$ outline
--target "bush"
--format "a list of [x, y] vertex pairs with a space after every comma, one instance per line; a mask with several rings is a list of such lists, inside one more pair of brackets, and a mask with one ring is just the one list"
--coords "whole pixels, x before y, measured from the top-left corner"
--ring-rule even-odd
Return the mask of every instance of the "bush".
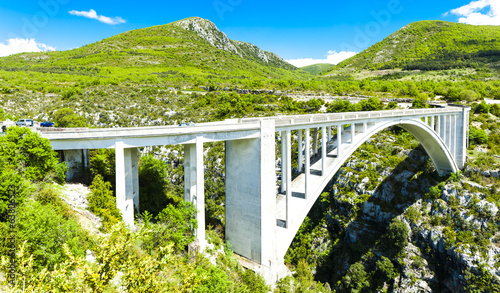
[[363, 264], [361, 262], [357, 262], [350, 267], [347, 273], [343, 278], [339, 285], [342, 285], [343, 289], [347, 292], [362, 292], [365, 288], [369, 288], [370, 284], [367, 279], [368, 275]]
[[382, 110], [383, 108], [383, 103], [381, 103], [380, 99], [376, 97], [371, 97], [369, 98], [360, 102], [361, 111], [373, 111]]
[[142, 245], [147, 251], [152, 252], [158, 247], [164, 247], [173, 242], [176, 248], [181, 251], [185, 249], [189, 243], [191, 243], [195, 240], [195, 236], [194, 232], [197, 227], [197, 222], [196, 217], [197, 211], [192, 203], [181, 201], [176, 208], [170, 204], [155, 218], [159, 221], [155, 224], [148, 224], [144, 233], [146, 234], [145, 239]]
[[389, 225], [387, 234], [389, 247], [390, 246], [396, 249], [396, 252], [401, 252], [408, 244], [408, 237], [409, 229], [406, 224], [402, 221], [397, 219], [393, 219]]
[[427, 108], [430, 106], [427, 104], [428, 100], [427, 96], [420, 95], [414, 99], [412, 103], [412, 108], [416, 109], [421, 108]]
[[65, 219], [59, 211], [59, 209], [51, 204], [44, 205], [38, 202], [30, 202], [19, 208], [17, 223], [17, 240], [19, 244], [27, 240], [28, 252], [34, 256], [35, 267], [40, 270], [46, 267], [52, 270], [56, 264], [66, 261], [67, 257], [64, 253], [63, 244], [67, 244], [71, 252], [75, 255], [83, 256], [85, 251], [89, 245], [85, 234], [77, 222], [72, 219]]
[[484, 144], [488, 143], [488, 134], [484, 131], [486, 130], [475, 128], [477, 127], [470, 127], [470, 140], [475, 144]]
[[376, 261], [376, 268], [374, 276], [376, 280], [379, 284], [389, 281], [393, 279], [397, 276], [397, 273], [391, 261], [387, 258], [383, 256], [382, 255], [381, 260]]
[[141, 212], [143, 211], [147, 211], [156, 216], [169, 204], [174, 204], [180, 201], [180, 198], [175, 198], [175, 196], [167, 192], [172, 189], [170, 182], [168, 180], [168, 171], [166, 163], [160, 160], [155, 158], [151, 155], [141, 156], [139, 168], [139, 182], [140, 194], [139, 203]]
[[490, 105], [487, 104], [483, 101], [476, 107], [475, 112], [475, 113], [480, 114], [482, 113], [486, 114], [490, 113], [490, 109], [491, 109]]
[[113, 195], [111, 188], [111, 184], [103, 180], [102, 176], [96, 175], [90, 187], [91, 192], [88, 198], [89, 210], [95, 214], [102, 217], [103, 229], [108, 230], [112, 226], [122, 220], [121, 214], [116, 205], [116, 199]]
[[98, 149], [90, 151], [90, 168], [91, 176], [94, 177], [98, 175], [102, 176], [103, 180], [111, 183], [112, 187], [112, 190], [115, 190], [116, 173], [115, 166], [116, 166], [115, 161], [115, 149]]
[[38, 133], [34, 133], [28, 127], [11, 127], [5, 136], [0, 137], [0, 166], [2, 169], [11, 168], [23, 174], [26, 179], [34, 181], [49, 180], [55, 180], [59, 182], [63, 182], [65, 178], [64, 172], [68, 169], [64, 165], [60, 165], [57, 154], [52, 148], [49, 140], [41, 137]]
[[52, 115], [53, 117], [53, 123], [54, 121], [56, 127], [72, 128], [85, 127], [87, 126], [87, 122], [85, 118], [77, 114], [70, 108], [63, 108], [58, 110]]

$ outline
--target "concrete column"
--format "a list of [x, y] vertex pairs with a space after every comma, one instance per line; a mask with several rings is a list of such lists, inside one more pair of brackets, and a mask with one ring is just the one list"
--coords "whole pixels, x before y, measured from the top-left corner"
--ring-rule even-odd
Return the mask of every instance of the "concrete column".
[[327, 133], [326, 127], [322, 127], [322, 176], [326, 175], [325, 174], [326, 166], [327, 148], [327, 138], [326, 131]]
[[448, 117], [446, 117], [446, 127], [447, 125], [446, 131], [446, 135], [448, 148], [450, 151], [451, 154], [451, 145], [453, 133], [452, 130], [452, 123], [451, 118], [452, 120], [452, 115], [448, 115]]
[[428, 124], [428, 116], [425, 116], [424, 118], [424, 122], [427, 126]]
[[284, 193], [286, 188], [287, 168], [286, 169], [287, 164], [286, 159], [287, 159], [287, 155], [286, 153], [287, 149], [286, 140], [286, 131], [282, 131], [281, 134], [281, 193]]
[[363, 125], [363, 133], [366, 133], [367, 131], [367, 122], [364, 122]]
[[447, 129], [446, 125], [447, 121], [447, 117], [446, 115], [442, 115], [441, 117], [440, 134], [441, 137], [444, 143], [447, 144], [446, 141], [446, 129]]
[[206, 245], [205, 236], [205, 208], [204, 185], [204, 166], [203, 157], [204, 153], [203, 146], [203, 137], [197, 137], [195, 144], [188, 144], [184, 145], [184, 152], [185, 156], [184, 161], [184, 197], [186, 201], [193, 203], [197, 210], [197, 217], [198, 227], [195, 233], [199, 243], [200, 250], [204, 250]]
[[351, 125], [351, 144], [354, 144], [355, 138], [355, 133], [356, 129], [354, 121]]
[[318, 153], [318, 128], [314, 128], [313, 133], [313, 154], [315, 157]]
[[456, 160], [456, 156], [457, 136], [458, 138], [457, 131], [457, 115], [453, 115], [452, 118], [451, 125], [452, 123], [451, 130], [451, 152], [453, 156], [454, 160]]
[[303, 157], [304, 159], [303, 150], [303, 140], [302, 129], [298, 129], [298, 171], [301, 172], [303, 171]]
[[441, 126], [442, 122], [441, 124], [442, 118], [441, 120], [441, 115], [439, 115], [438, 114], [437, 119], [436, 131], [439, 137], [441, 137]]
[[290, 199], [292, 196], [292, 187], [291, 189], [292, 183], [292, 175], [291, 177], [292, 172], [291, 161], [292, 163], [291, 156], [291, 131], [286, 131], [286, 144], [287, 148], [286, 154], [287, 160], [287, 166], [286, 171], [287, 169], [286, 186], [286, 228], [290, 228], [290, 222], [289, 207]]
[[469, 114], [470, 108], [464, 108], [462, 114], [458, 116], [456, 133], [457, 145], [456, 155], [455, 160], [458, 168], [463, 169], [465, 164], [466, 158], [466, 153], [468, 145], [468, 141], [469, 119]]
[[328, 135], [328, 140], [326, 141], [330, 142], [332, 139], [332, 127], [330, 126], [327, 127]]
[[337, 128], [337, 158], [340, 158], [341, 154], [342, 138], [342, 130], [343, 126], [342, 125], [338, 125]]
[[132, 168], [132, 177], [133, 191], [132, 189], [133, 197], [133, 201], [136, 212], [139, 216], [140, 212], [139, 203], [139, 152], [137, 148], [131, 148], [130, 151], [131, 160]]
[[430, 126], [432, 130], [435, 130], [435, 116], [431, 116], [430, 119]]
[[262, 273], [267, 281], [277, 274], [273, 270], [283, 264], [283, 260], [277, 260], [276, 247], [276, 210], [275, 137], [275, 127], [274, 120], [262, 120], [260, 138], [226, 141], [226, 239], [234, 252], [257, 263], [261, 264]]
[[117, 141], [115, 144], [115, 148], [116, 180], [116, 204], [122, 215], [124, 222], [130, 227], [134, 227], [134, 206], [138, 211], [139, 195], [138, 172], [138, 167], [137, 148], [125, 148], [123, 141]]
[[307, 200], [308, 196], [308, 184], [310, 173], [310, 129], [306, 127], [305, 134], [305, 197]]

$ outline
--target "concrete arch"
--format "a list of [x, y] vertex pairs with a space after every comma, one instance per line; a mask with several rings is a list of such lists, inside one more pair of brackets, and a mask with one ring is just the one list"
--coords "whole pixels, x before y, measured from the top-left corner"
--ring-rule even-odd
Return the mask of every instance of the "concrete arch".
[[277, 252], [279, 257], [284, 258], [287, 251], [304, 220], [326, 186], [335, 175], [343, 164], [348, 160], [355, 151], [371, 137], [379, 132], [392, 126], [399, 126], [413, 135], [422, 145], [438, 170], [439, 174], [442, 174], [460, 171], [450, 151], [444, 142], [431, 127], [419, 120], [414, 119], [396, 120], [384, 121], [376, 124], [369, 128], [367, 132], [356, 135], [354, 143], [343, 147], [340, 157], [332, 167], [326, 171], [324, 178], [320, 184], [314, 188], [310, 196], [299, 215], [290, 215], [294, 220], [288, 228], [289, 229], [279, 228], [277, 229], [278, 238]]

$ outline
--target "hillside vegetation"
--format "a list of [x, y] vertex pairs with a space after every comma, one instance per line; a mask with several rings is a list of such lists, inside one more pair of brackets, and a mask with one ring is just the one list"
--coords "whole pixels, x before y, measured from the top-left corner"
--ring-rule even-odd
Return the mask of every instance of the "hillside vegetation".
[[442, 70], [456, 68], [472, 67], [476, 68], [485, 65], [496, 65], [500, 60], [500, 26], [478, 26], [440, 21], [421, 21], [408, 25], [366, 50], [339, 64], [334, 70], [339, 71], [345, 70], [352, 71], [365, 69], [374, 70], [399, 68], [413, 70]]
[[212, 75], [222, 78], [301, 78], [307, 76], [306, 72], [301, 71], [272, 53], [264, 51], [252, 44], [231, 40], [210, 21], [199, 18], [190, 18], [168, 24], [130, 31], [76, 49], [65, 51], [34, 53], [24, 53], [0, 59], [0, 68], [5, 70], [24, 71], [35, 71], [51, 73], [71, 73], [81, 75], [125, 76], [138, 74], [160, 77], [180, 78]]
[[308, 72], [313, 75], [318, 75], [322, 74], [326, 72], [330, 69], [336, 66], [335, 65], [326, 63], [324, 63], [322, 64], [315, 64], [307, 66], [301, 67], [302, 70]]

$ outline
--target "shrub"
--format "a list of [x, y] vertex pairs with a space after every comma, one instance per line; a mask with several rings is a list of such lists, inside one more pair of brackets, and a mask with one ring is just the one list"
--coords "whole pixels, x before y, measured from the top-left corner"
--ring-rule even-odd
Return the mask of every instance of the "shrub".
[[114, 191], [116, 178], [115, 161], [115, 149], [98, 149], [90, 151], [90, 171], [93, 178], [98, 175], [102, 176], [103, 180], [111, 183]]
[[421, 108], [427, 108], [430, 106], [427, 104], [428, 100], [426, 96], [420, 96], [420, 95], [414, 99], [412, 103], [412, 108], [416, 109]]
[[476, 107], [475, 112], [475, 113], [479, 114], [483, 113], [487, 114], [490, 113], [491, 106], [485, 103], [485, 101], [483, 101]]
[[486, 144], [488, 141], [488, 134], [484, 131], [486, 130], [475, 128], [477, 127], [470, 127], [470, 140], [475, 144]]
[[34, 257], [35, 267], [40, 270], [46, 267], [52, 270], [55, 265], [62, 262], [67, 259], [63, 248], [63, 244], [67, 244], [71, 252], [75, 255], [83, 256], [88, 244], [85, 233], [81, 229], [78, 223], [72, 219], [65, 219], [56, 207], [51, 204], [44, 205], [38, 202], [30, 202], [19, 208], [17, 223], [17, 240], [19, 244], [27, 240], [28, 250]]
[[400, 252], [407, 246], [408, 242], [408, 237], [409, 229], [407, 225], [402, 221], [398, 219], [393, 219], [390, 224], [388, 228], [387, 236], [388, 238], [388, 242], [392, 247], [396, 248], [396, 252]]
[[70, 128], [79, 127], [86, 127], [87, 123], [87, 122], [84, 117], [80, 116], [74, 112], [74, 110], [70, 108], [63, 108], [58, 110], [52, 115], [55, 126], [60, 127]]
[[370, 286], [370, 284], [367, 279], [368, 275], [363, 264], [361, 262], [357, 262], [350, 267], [347, 273], [343, 278], [339, 285], [347, 292], [363, 292], [361, 291]]
[[53, 179], [59, 182], [64, 182], [66, 167], [58, 165], [59, 160], [56, 152], [52, 148], [49, 140], [41, 137], [38, 133], [34, 133], [28, 127], [11, 127], [5, 136], [0, 137], [0, 167], [5, 168], [11, 168], [18, 171], [24, 175], [26, 179], [34, 181], [48, 180]]
[[383, 283], [389, 281], [393, 279], [397, 276], [397, 273], [391, 261], [386, 257], [382, 256], [381, 259], [376, 262], [376, 268], [374, 276], [378, 284], [379, 283]]
[[155, 158], [151, 155], [141, 156], [139, 170], [140, 203], [139, 203], [141, 211], [147, 211], [156, 216], [169, 204], [173, 204], [180, 201], [180, 199], [176, 198], [167, 191], [173, 188], [168, 180], [168, 171], [166, 163], [160, 160]]
[[166, 246], [172, 242], [178, 250], [184, 250], [188, 244], [193, 242], [195, 240], [195, 236], [194, 232], [197, 227], [197, 222], [196, 217], [197, 211], [192, 203], [182, 201], [175, 207], [170, 203], [156, 218], [158, 223], [147, 225], [145, 232], [144, 230], [145, 239], [142, 245], [146, 250], [152, 252], [158, 247]]
[[102, 176], [96, 175], [90, 187], [91, 192], [88, 198], [89, 208], [94, 214], [102, 217], [103, 228], [107, 230], [113, 225], [117, 223], [123, 219], [120, 212], [116, 206], [116, 200], [111, 189], [111, 184], [103, 180]]

